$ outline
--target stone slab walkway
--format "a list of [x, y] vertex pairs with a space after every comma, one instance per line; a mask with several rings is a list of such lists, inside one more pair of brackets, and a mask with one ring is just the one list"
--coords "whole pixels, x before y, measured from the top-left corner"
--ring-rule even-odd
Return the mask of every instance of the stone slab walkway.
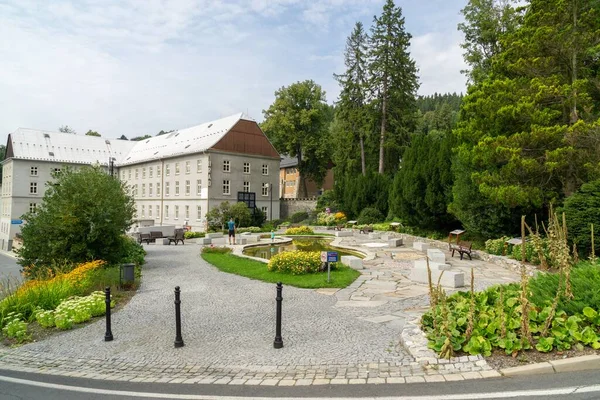
[[[14, 349], [0, 348], [0, 368], [102, 379], [154, 382], [283, 385], [426, 382], [500, 376], [480, 357], [463, 357], [450, 360], [439, 360], [426, 347], [426, 341], [416, 322], [428, 305], [427, 285], [414, 284], [406, 278], [414, 260], [425, 256], [407, 246], [391, 249], [383, 247], [374, 250], [365, 243], [380, 242], [355, 233], [353, 237], [337, 238], [338, 245], [352, 247], [378, 257], [368, 257], [360, 278], [343, 290], [284, 288], [283, 327], [284, 349], [275, 350], [272, 345], [274, 335], [275, 285], [220, 272], [199, 258], [200, 246], [190, 243], [183, 246], [146, 246], [148, 253], [142, 286], [127, 306], [113, 315], [114, 342], [103, 342], [105, 323], [101, 321]], [[476, 271], [477, 288], [519, 279], [517, 274], [489, 263], [451, 260], [453, 267], [469, 270], [472, 265]], [[183, 348], [174, 349], [174, 321], [173, 288], [178, 285], [182, 287]]]

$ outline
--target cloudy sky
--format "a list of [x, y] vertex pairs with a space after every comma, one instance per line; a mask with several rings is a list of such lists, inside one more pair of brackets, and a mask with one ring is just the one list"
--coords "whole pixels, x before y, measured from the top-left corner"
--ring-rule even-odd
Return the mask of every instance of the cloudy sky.
[[[370, 28], [374, 14], [381, 14], [382, 0], [53, 0], [0, 0], [0, 132], [0, 140], [5, 143], [7, 134], [20, 127], [54, 130], [65, 123], [81, 134], [92, 128], [109, 139], [124, 134], [129, 137], [190, 126], [242, 111], [260, 121], [263, 111], [274, 101], [274, 90], [297, 81], [312, 79], [324, 87], [328, 102], [335, 102], [339, 89], [331, 74], [343, 72], [343, 52], [346, 39], [358, 19]], [[459, 73], [464, 66], [459, 45], [462, 38], [456, 27], [461, 20], [460, 11], [468, 0], [395, 0], [403, 9], [407, 31], [412, 34], [411, 54], [420, 69], [420, 94], [439, 92], [465, 92], [465, 77]]]

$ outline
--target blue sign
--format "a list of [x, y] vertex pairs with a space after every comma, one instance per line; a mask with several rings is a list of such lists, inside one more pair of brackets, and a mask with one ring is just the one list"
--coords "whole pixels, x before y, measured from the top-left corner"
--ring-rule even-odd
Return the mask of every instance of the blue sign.
[[338, 260], [338, 253], [336, 252], [327, 252], [327, 262], [337, 262]]
[[23, 221], [19, 219], [12, 219], [11, 222], [11, 224], [14, 224], [19, 225], [23, 223]]

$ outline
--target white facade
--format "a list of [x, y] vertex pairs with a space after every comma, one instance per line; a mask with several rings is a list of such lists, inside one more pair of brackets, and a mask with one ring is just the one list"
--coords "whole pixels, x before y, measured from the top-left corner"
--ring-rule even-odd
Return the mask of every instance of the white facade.
[[20, 130], [10, 135], [7, 147], [7, 158], [3, 161], [2, 214], [0, 220], [0, 247], [8, 250], [16, 233], [20, 231], [20, 217], [41, 202], [52, 172], [67, 165], [72, 166], [97, 163], [107, 167], [111, 157], [114, 162], [114, 172], [120, 179], [128, 184], [135, 200], [138, 221], [154, 220], [154, 225], [189, 225], [194, 232], [206, 230], [206, 212], [224, 201], [237, 202], [239, 192], [254, 192], [256, 199], [256, 207], [264, 211], [269, 219], [279, 219], [279, 158], [210, 149], [242, 119], [249, 120], [240, 114], [220, 120], [138, 142], [121, 141], [59, 133], [28, 130]]

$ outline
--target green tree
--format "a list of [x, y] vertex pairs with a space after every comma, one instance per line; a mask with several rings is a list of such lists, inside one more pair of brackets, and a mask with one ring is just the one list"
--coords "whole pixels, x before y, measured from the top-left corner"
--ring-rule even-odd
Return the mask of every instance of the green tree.
[[135, 137], [129, 140], [133, 141], [140, 141], [151, 138], [153, 136], [149, 135], [144, 135], [142, 136]]
[[[334, 75], [341, 87], [340, 97], [337, 103], [337, 120], [340, 125], [338, 129], [342, 129], [351, 133], [349, 144], [354, 143], [358, 138], [362, 174], [366, 176], [365, 141], [365, 136], [368, 131], [368, 119], [366, 101], [368, 96], [367, 89], [367, 58], [366, 54], [368, 42], [368, 38], [361, 22], [357, 22], [351, 34], [347, 39], [344, 57], [346, 68], [345, 74]], [[342, 149], [348, 149], [346, 144]], [[348, 158], [348, 152], [344, 155]]]
[[600, 68], [598, 46], [600, 31], [598, 1], [586, 2], [554, 0], [546, 1], [532, 0], [526, 9], [520, 25], [513, 31], [500, 36], [501, 52], [491, 58], [491, 74], [470, 87], [461, 109], [461, 119], [456, 130], [460, 144], [456, 152], [455, 172], [463, 176], [455, 176], [454, 197], [449, 209], [470, 229], [490, 232], [490, 222], [481, 217], [480, 211], [490, 216], [495, 234], [513, 232], [518, 226], [518, 215], [546, 215], [549, 203], [559, 204], [584, 183], [597, 177], [600, 158], [600, 123], [597, 119], [600, 91], [597, 85], [597, 75]]
[[275, 101], [267, 110], [263, 110], [265, 119], [261, 127], [278, 151], [298, 158], [298, 164], [301, 177], [300, 196], [306, 196], [308, 192], [306, 180], [310, 179], [320, 184], [324, 179], [329, 161], [327, 133], [331, 116], [331, 109], [326, 105], [325, 93], [320, 86], [311, 80], [295, 83], [287, 87], [283, 87], [275, 92]]
[[465, 51], [463, 55], [465, 61], [471, 69], [463, 72], [467, 74], [471, 83], [480, 82], [492, 73], [492, 59], [506, 49], [502, 46], [509, 44], [501, 41], [503, 35], [514, 32], [519, 25], [520, 17], [520, 9], [512, 6], [510, 0], [470, 0], [466, 6], [461, 11], [466, 21], [459, 24], [458, 29], [463, 32], [465, 39], [461, 46]]
[[63, 125], [58, 128], [59, 132], [65, 133], [76, 134], [76, 131], [67, 125]]
[[128, 139], [125, 135], [121, 135], [121, 137], [119, 137], [119, 140], [128, 140]]
[[101, 136], [98, 132], [90, 130], [89, 130], [84, 134], [88, 136], [101, 137]]
[[26, 222], [21, 231], [23, 246], [18, 252], [19, 264], [23, 266], [35, 265], [50, 266], [56, 263], [67, 262], [74, 263], [97, 259], [113, 263], [119, 262], [125, 255], [127, 247], [125, 233], [132, 225], [135, 212], [134, 200], [127, 192], [126, 184], [106, 174], [100, 167], [83, 167], [76, 171], [66, 168], [54, 176], [54, 180], [49, 183], [42, 202], [36, 210], [21, 216]]
[[[217, 207], [211, 208], [206, 215], [209, 227], [212, 229], [219, 229], [224, 230], [226, 225], [230, 218], [234, 218], [237, 227], [250, 226], [253, 221], [253, 216], [253, 214], [244, 202], [239, 202], [232, 204], [226, 201], [220, 203]], [[254, 216], [255, 218], [260, 218], [260, 216]]]
[[171, 130], [167, 131], [162, 130], [155, 135], [158, 136], [159, 136], [173, 132], [175, 130]]
[[[600, 230], [600, 180], [596, 180], [585, 184], [575, 193], [565, 200], [563, 211], [565, 212], [569, 235], [570, 240], [577, 243], [577, 248], [582, 255], [587, 256], [591, 254], [591, 224], [594, 224], [595, 237]], [[595, 238], [595, 245], [599, 242]]]
[[396, 6], [392, 0], [386, 0], [381, 17], [375, 16], [373, 25], [371, 29], [369, 54], [370, 89], [373, 99], [373, 103], [380, 126], [379, 139], [379, 173], [383, 175], [386, 156], [384, 152], [387, 148], [389, 170], [395, 170], [397, 166], [402, 147], [408, 140], [408, 134], [414, 129], [416, 105], [415, 98], [418, 87], [417, 70], [415, 63], [410, 57], [409, 50], [411, 35], [405, 31], [401, 8]]
[[237, 202], [230, 207], [230, 217], [233, 217], [235, 222], [236, 222], [236, 226], [241, 227], [247, 227], [251, 225], [252, 221], [252, 214], [246, 203], [242, 202]]

